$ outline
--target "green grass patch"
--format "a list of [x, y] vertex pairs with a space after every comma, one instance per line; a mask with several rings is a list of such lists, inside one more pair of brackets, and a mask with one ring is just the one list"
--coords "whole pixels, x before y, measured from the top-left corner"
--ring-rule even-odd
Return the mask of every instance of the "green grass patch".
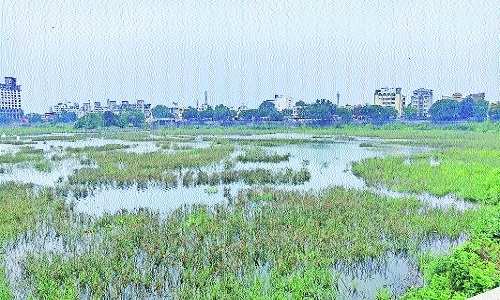
[[130, 184], [134, 182], [145, 183], [150, 181], [172, 183], [165, 181], [176, 179], [172, 172], [180, 170], [184, 168], [192, 168], [204, 166], [222, 161], [225, 158], [235, 149], [230, 146], [220, 146], [203, 149], [190, 149], [167, 154], [161, 151], [139, 154], [135, 153], [113, 152], [88, 152], [86, 159], [97, 162], [97, 168], [85, 168], [77, 170], [74, 174], [69, 177], [69, 184], [87, 184], [93, 186], [104, 184]]
[[[0, 185], [0, 243], [2, 243], [7, 239], [12, 238], [19, 234], [35, 227], [36, 223], [46, 219], [49, 214], [62, 217], [65, 210], [64, 203], [56, 198], [50, 190], [44, 189], [35, 193], [32, 185], [8, 183]], [[8, 285], [5, 281], [5, 275], [3, 265], [0, 265], [0, 299], [12, 299], [12, 294]], [[3, 260], [3, 253], [0, 256]]]
[[486, 149], [460, 149], [453, 148], [436, 151], [428, 154], [414, 155], [408, 158], [400, 157], [372, 158], [353, 163], [353, 173], [365, 179], [369, 185], [385, 185], [392, 189], [417, 193], [427, 192], [440, 196], [448, 194], [454, 194], [464, 199], [488, 203], [498, 203], [500, 196], [500, 150]]
[[280, 155], [276, 153], [268, 153], [263, 149], [259, 147], [254, 147], [237, 156], [236, 160], [244, 163], [251, 162], [258, 162], [277, 163], [281, 162], [288, 161], [290, 157], [290, 153], [284, 154], [285, 155]]

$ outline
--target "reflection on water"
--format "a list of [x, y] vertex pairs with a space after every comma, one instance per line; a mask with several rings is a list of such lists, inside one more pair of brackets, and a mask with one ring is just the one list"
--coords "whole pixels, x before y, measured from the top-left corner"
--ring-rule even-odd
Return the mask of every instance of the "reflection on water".
[[207, 193], [204, 186], [187, 187], [181, 186], [170, 188], [166, 188], [161, 185], [150, 184], [140, 188], [135, 184], [125, 188], [100, 188], [94, 191], [88, 196], [74, 201], [76, 211], [91, 214], [89, 215], [99, 216], [105, 213], [114, 213], [124, 209], [130, 211], [143, 207], [146, 207], [154, 211], [158, 211], [164, 213], [172, 211], [184, 205], [199, 204], [213, 205], [217, 203], [223, 203], [226, 199], [222, 188], [214, 193]]
[[[343, 186], [349, 188], [361, 189], [366, 188], [364, 181], [350, 173], [350, 162], [372, 157], [379, 157], [391, 154], [400, 155], [407, 155], [427, 150], [422, 148], [403, 146], [398, 146], [378, 148], [359, 148], [359, 142], [348, 141], [329, 144], [306, 144], [283, 146], [269, 148], [265, 149], [270, 152], [275, 152], [282, 155], [287, 153], [291, 154], [290, 160], [286, 162], [274, 163], [246, 163], [236, 162], [233, 167], [238, 170], [259, 168], [280, 170], [287, 168], [298, 170], [307, 162], [307, 168], [311, 174], [311, 179], [302, 185], [280, 184], [272, 187], [290, 190], [311, 190], [318, 191], [333, 185]], [[235, 196], [240, 189], [249, 186], [243, 183], [236, 183], [228, 185], [218, 185], [218, 192], [207, 194], [204, 187], [185, 187], [180, 184], [170, 189], [165, 189], [160, 186], [151, 184], [139, 189], [135, 185], [124, 189], [122, 188], [110, 187], [97, 190], [91, 195], [76, 202], [75, 210], [99, 216], [105, 212], [115, 212], [121, 209], [130, 209], [145, 207], [165, 213], [177, 208], [185, 204], [200, 203], [209, 204], [220, 203], [225, 200], [223, 191], [225, 186], [230, 187], [231, 195]], [[206, 172], [221, 171], [224, 167], [224, 163], [203, 168]], [[232, 159], [238, 154], [232, 154]]]
[[36, 170], [34, 167], [27, 163], [16, 165], [8, 166], [5, 172], [0, 175], [0, 182], [2, 183], [10, 181], [21, 183], [31, 183], [42, 186], [54, 187], [59, 183], [64, 180], [76, 170], [83, 167], [76, 159], [66, 159], [59, 162], [55, 162], [50, 172], [44, 172]]
[[339, 276], [337, 290], [338, 288], [339, 299], [375, 299], [379, 290], [386, 288], [390, 288], [390, 293], [394, 296], [399, 296], [404, 293], [407, 288], [411, 286], [422, 286], [424, 282], [421, 274], [418, 270], [418, 262], [413, 258], [402, 252], [398, 252], [388, 251], [385, 257], [379, 258], [370, 258], [359, 262], [347, 264], [342, 262], [334, 266], [334, 270]]

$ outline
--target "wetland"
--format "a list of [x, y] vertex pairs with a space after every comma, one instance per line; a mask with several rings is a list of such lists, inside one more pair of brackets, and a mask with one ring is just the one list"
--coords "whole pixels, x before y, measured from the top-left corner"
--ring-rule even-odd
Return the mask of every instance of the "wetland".
[[[488, 233], [496, 233], [489, 221], [497, 217], [499, 156], [496, 149], [478, 150], [477, 141], [464, 143], [461, 148], [431, 129], [426, 138], [416, 142], [411, 136], [425, 136], [415, 129], [408, 130], [408, 140], [398, 131], [390, 132], [367, 129], [364, 135], [357, 130], [324, 129], [274, 133], [240, 129], [236, 132], [199, 130], [117, 133], [21, 135], [14, 143], [0, 141], [0, 189], [2, 258], [0, 297], [16, 299], [133, 299], [292, 298], [351, 299], [418, 298], [423, 294], [438, 289], [431, 284], [439, 273], [434, 265], [446, 262], [458, 251], [465, 251]], [[487, 289], [496, 284], [494, 280], [473, 291]], [[487, 254], [495, 249], [494, 239], [485, 250]], [[469, 295], [460, 291], [454, 295]], [[493, 143], [489, 137], [484, 143]]]

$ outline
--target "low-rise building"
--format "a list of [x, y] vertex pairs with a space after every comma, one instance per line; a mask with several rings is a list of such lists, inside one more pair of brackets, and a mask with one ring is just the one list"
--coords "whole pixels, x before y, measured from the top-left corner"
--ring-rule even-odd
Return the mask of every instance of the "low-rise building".
[[460, 102], [464, 99], [462, 94], [460, 92], [456, 92], [451, 96], [442, 95], [441, 99], [444, 100], [455, 100], [459, 102]]

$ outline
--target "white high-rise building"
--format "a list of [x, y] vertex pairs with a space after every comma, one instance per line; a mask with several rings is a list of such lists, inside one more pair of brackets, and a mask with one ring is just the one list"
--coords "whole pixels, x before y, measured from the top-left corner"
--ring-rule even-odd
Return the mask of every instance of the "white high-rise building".
[[293, 107], [292, 102], [292, 97], [285, 97], [282, 95], [275, 95], [274, 99], [267, 100], [267, 101], [272, 102], [275, 106], [277, 111], [281, 111], [289, 109], [290, 111]]
[[429, 115], [429, 108], [432, 106], [433, 102], [433, 91], [434, 90], [421, 88], [414, 91], [413, 90], [413, 94], [411, 98], [411, 106], [415, 107], [417, 110], [417, 116], [420, 117], [428, 117]]
[[16, 84], [16, 78], [12, 77], [5, 77], [5, 84], [0, 84], [0, 113], [8, 116], [13, 120], [19, 120], [23, 118], [23, 112], [21, 108], [21, 86]]
[[401, 88], [390, 88], [386, 87], [375, 91], [374, 96], [374, 105], [379, 105], [385, 107], [394, 107], [397, 111], [399, 116], [401, 116], [403, 112], [403, 109], [405, 105], [405, 96], [401, 92]]

